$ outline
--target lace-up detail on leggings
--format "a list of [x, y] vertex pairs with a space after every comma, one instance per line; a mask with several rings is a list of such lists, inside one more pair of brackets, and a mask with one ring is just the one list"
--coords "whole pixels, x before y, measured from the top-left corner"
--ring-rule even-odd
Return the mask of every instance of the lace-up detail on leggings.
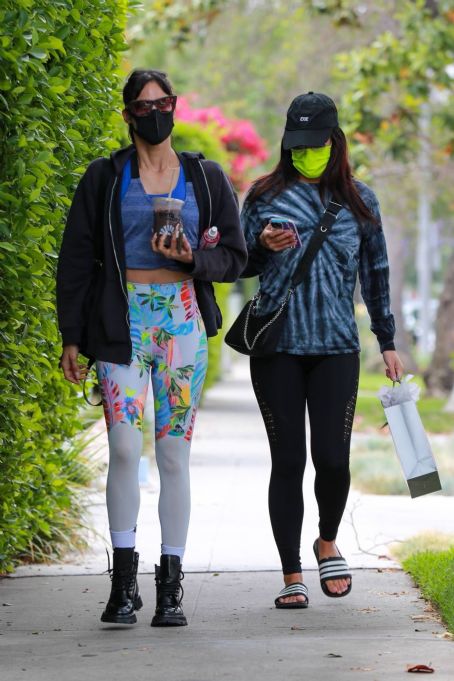
[[253, 380], [253, 387], [256, 397], [262, 416], [267, 433], [268, 437], [270, 443], [277, 441], [274, 418], [271, 410], [264, 399], [258, 382]]
[[350, 439], [353, 423], [355, 410], [357, 397], [358, 387], [358, 382], [357, 380], [356, 385], [354, 392], [351, 397], [348, 401], [346, 406], [344, 422], [344, 428], [343, 441], [346, 442]]

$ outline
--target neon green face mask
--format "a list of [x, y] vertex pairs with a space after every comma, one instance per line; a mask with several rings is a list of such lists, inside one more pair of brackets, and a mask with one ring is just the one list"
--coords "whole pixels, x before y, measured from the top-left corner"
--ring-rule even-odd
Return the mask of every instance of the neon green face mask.
[[305, 177], [311, 179], [317, 178], [321, 176], [326, 168], [330, 157], [331, 149], [331, 145], [321, 147], [302, 149], [292, 149], [291, 152], [293, 165], [298, 172]]

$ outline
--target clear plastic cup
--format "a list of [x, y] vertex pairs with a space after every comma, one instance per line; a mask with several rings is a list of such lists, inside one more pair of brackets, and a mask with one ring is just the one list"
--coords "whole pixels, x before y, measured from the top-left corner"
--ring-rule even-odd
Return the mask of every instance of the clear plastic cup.
[[153, 234], [157, 234], [164, 238], [164, 245], [169, 248], [174, 231], [177, 230], [177, 250], [180, 251], [182, 247], [183, 227], [181, 216], [181, 211], [184, 204], [184, 200], [168, 197], [153, 197], [153, 213], [154, 219], [153, 230]]

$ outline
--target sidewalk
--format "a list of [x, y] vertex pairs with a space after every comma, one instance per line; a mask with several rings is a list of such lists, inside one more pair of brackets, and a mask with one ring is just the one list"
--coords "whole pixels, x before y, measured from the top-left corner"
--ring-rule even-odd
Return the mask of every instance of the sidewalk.
[[310, 592], [310, 605], [307, 610], [291, 611], [276, 610], [272, 605], [280, 581], [278, 573], [210, 573], [186, 574], [184, 606], [190, 626], [172, 629], [150, 628], [154, 597], [152, 575], [140, 575], [140, 586], [145, 605], [138, 615], [138, 624], [126, 628], [100, 624], [99, 617], [108, 593], [107, 577], [96, 576], [8, 579], [0, 583], [1, 603], [8, 604], [0, 608], [0, 678], [5, 681], [99, 681], [104, 678], [110, 681], [212, 681], [219, 679], [226, 681], [394, 681], [408, 677], [407, 664], [430, 664], [436, 669], [434, 679], [448, 681], [453, 679], [454, 643], [442, 638], [443, 630], [430, 613], [424, 612], [424, 604], [402, 571], [384, 572], [369, 569], [355, 571], [352, 593], [345, 599], [328, 599], [320, 591], [316, 572], [310, 571], [305, 575]]
[[142, 492], [142, 503], [138, 526], [138, 549], [141, 554], [139, 582], [145, 606], [138, 614], [138, 624], [130, 627], [111, 627], [100, 624], [99, 617], [108, 594], [104, 548], [109, 536], [102, 489], [92, 490], [90, 514], [98, 536], [87, 556], [74, 556], [63, 565], [19, 567], [13, 578], [0, 580], [0, 680], [58, 681], [145, 679], [156, 681], [259, 681], [287, 679], [314, 681], [386, 680], [405, 678], [407, 664], [431, 664], [439, 680], [454, 681], [454, 648], [434, 614], [426, 609], [411, 581], [387, 556], [387, 542], [404, 539], [425, 529], [450, 532], [452, 499], [433, 494], [417, 499], [363, 495], [352, 490], [337, 542], [354, 569], [352, 594], [342, 599], [327, 599], [321, 592], [311, 546], [318, 530], [313, 491], [313, 468], [309, 464], [305, 481], [306, 508], [301, 555], [310, 592], [310, 608], [298, 611], [277, 611], [272, 604], [281, 586], [278, 557], [269, 525], [267, 502], [269, 458], [264, 428], [250, 386], [245, 361], [239, 361], [228, 378], [210, 391], [198, 416], [192, 456], [192, 487], [193, 505], [190, 534], [184, 565], [186, 573], [184, 607], [190, 626], [170, 630], [149, 628], [154, 606], [153, 566], [159, 555], [159, 529], [157, 519], [157, 473], [154, 468]]
[[[233, 366], [227, 378], [208, 391], [197, 418], [191, 457], [192, 510], [187, 550], [184, 563], [186, 571], [247, 571], [278, 570], [279, 560], [268, 517], [267, 500], [270, 460], [265, 430], [250, 383], [247, 360], [240, 358]], [[360, 494], [352, 488], [338, 538], [339, 546], [353, 567], [398, 567], [388, 556], [389, 543], [400, 541], [425, 530], [452, 533], [452, 498], [434, 494], [412, 499], [408, 496], [381, 496]], [[91, 538], [92, 550], [83, 555], [70, 556], [63, 565], [21, 567], [16, 572], [17, 576], [61, 574], [99, 574], [106, 569], [105, 547], [110, 547], [103, 479], [90, 494], [91, 499], [89, 523], [96, 529], [96, 536]], [[160, 535], [157, 510], [159, 481], [156, 465], [152, 463], [148, 483], [142, 486], [137, 535], [137, 545], [141, 559], [141, 570], [152, 572], [159, 557]], [[305, 513], [301, 553], [304, 568], [316, 568], [312, 545], [317, 533], [317, 511], [313, 492], [314, 470], [309, 455], [304, 482]], [[100, 455], [107, 462], [105, 427], [102, 420], [98, 424]]]

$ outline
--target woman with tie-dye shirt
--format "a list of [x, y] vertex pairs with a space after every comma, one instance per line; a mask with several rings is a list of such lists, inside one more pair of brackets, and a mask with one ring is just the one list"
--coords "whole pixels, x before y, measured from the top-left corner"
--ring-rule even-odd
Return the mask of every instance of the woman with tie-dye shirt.
[[[340, 204], [341, 208], [306, 277], [291, 296], [284, 328], [275, 354], [269, 357], [251, 357], [251, 375], [254, 389], [267, 431], [271, 451], [272, 469], [269, 490], [269, 509], [273, 532], [281, 560], [285, 585], [274, 602], [277, 608], [306, 608], [309, 602], [308, 593], [301, 574], [300, 547], [303, 512], [302, 482], [306, 459], [305, 411], [307, 405], [311, 429], [311, 453], [316, 473], [315, 494], [319, 511], [319, 535], [312, 546], [319, 566], [321, 587], [328, 597], [342, 597], [351, 591], [352, 579], [346, 561], [338, 551], [335, 540], [348, 495], [350, 479], [349, 462], [350, 439], [358, 387], [360, 347], [354, 313], [353, 296], [358, 273], [362, 292], [383, 357], [388, 378], [398, 380], [404, 369], [394, 347], [394, 319], [390, 309], [387, 254], [377, 198], [369, 187], [353, 179], [348, 161], [346, 139], [340, 127], [334, 102], [325, 95], [311, 92], [295, 98], [288, 110], [279, 163], [274, 170], [255, 182], [246, 198], [241, 216], [250, 258], [243, 276], [260, 275], [259, 314], [267, 314], [276, 308], [287, 292], [291, 278], [312, 235], [330, 201]], [[294, 222], [296, 232], [278, 226]]]

